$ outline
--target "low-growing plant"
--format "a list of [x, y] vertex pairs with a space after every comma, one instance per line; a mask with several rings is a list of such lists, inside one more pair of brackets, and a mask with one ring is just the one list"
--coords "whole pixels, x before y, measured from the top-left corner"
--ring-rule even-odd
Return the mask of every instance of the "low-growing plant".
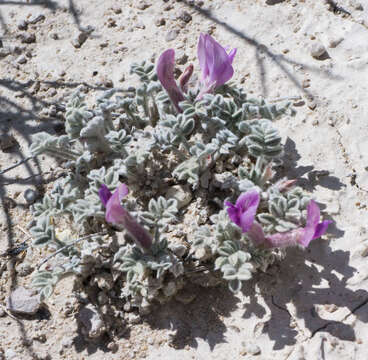
[[236, 49], [228, 52], [210, 36], [201, 34], [198, 46], [198, 55], [202, 76], [198, 87], [189, 86], [194, 66], [189, 65], [177, 81], [174, 77], [175, 52], [170, 48], [159, 57], [156, 67], [148, 62], [132, 65], [132, 72], [139, 76], [141, 84], [134, 92], [122, 93], [115, 89], [104, 92], [92, 107], [87, 106], [81, 91], [74, 92], [66, 106], [65, 135], [58, 137], [43, 132], [34, 136], [31, 150], [33, 155], [45, 153], [63, 160], [69, 174], [55, 182], [53, 190], [33, 207], [36, 224], [31, 230], [35, 246], [47, 246], [55, 249], [34, 275], [33, 282], [44, 298], [49, 297], [60, 278], [75, 274], [77, 281], [76, 289], [95, 288], [96, 302], [106, 303], [106, 296], [137, 307], [141, 313], [147, 312], [153, 302], [163, 303], [173, 297], [201, 272], [226, 282], [234, 293], [258, 270], [265, 271], [276, 260], [283, 259], [287, 246], [306, 246], [325, 232], [329, 221], [319, 222], [320, 214], [318, 206], [293, 180], [275, 179], [283, 158], [284, 146], [273, 121], [281, 116], [293, 116], [293, 110], [289, 102], [272, 104], [251, 98], [237, 85], [225, 84], [233, 75], [233, 65]]

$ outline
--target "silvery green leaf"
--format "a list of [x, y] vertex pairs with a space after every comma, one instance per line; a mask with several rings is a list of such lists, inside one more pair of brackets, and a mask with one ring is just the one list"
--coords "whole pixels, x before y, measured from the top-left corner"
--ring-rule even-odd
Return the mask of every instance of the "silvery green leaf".
[[122, 129], [118, 131], [110, 131], [105, 137], [108, 141], [113, 151], [114, 151], [121, 154], [121, 156], [125, 156], [124, 157], [128, 155], [126, 148], [127, 144], [128, 145], [132, 138], [124, 129]]
[[194, 188], [198, 186], [199, 178], [200, 164], [199, 164], [197, 159], [193, 157], [183, 162], [173, 171], [173, 175], [179, 179], [180, 180], [185, 180], [194, 187]]
[[55, 231], [53, 225], [51, 224], [50, 217], [48, 216], [43, 216], [39, 218], [38, 219], [37, 224], [29, 230], [32, 235], [34, 240], [32, 245], [39, 246], [43, 246], [47, 244], [54, 243], [56, 239], [55, 236]]

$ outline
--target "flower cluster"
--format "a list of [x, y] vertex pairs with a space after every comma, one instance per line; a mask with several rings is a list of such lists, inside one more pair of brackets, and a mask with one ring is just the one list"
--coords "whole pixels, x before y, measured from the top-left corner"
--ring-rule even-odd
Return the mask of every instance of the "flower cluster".
[[[196, 99], [201, 99], [204, 94], [213, 92], [214, 90], [230, 80], [234, 72], [232, 65], [237, 49], [232, 49], [229, 53], [217, 42], [209, 34], [200, 34], [197, 51], [200, 66], [202, 74], [201, 81], [201, 89]], [[184, 72], [179, 80], [180, 89], [176, 83], [174, 76], [175, 53], [174, 49], [169, 49], [162, 53], [158, 61], [157, 68], [158, 79], [167, 92], [177, 111], [182, 112], [179, 103], [184, 100], [184, 94], [187, 89], [187, 84], [193, 72], [193, 65], [189, 65]]]

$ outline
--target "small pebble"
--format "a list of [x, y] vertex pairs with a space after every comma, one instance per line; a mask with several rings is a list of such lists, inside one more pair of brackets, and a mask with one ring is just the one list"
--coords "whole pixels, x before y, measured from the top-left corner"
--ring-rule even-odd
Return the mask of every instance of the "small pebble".
[[80, 32], [72, 41], [72, 45], [76, 48], [80, 48], [84, 43], [87, 39], [88, 37], [88, 33], [84, 32]]
[[145, 1], [141, 1], [137, 4], [137, 8], [140, 10], [144, 10], [151, 6], [151, 4], [150, 4]]
[[38, 333], [33, 336], [33, 340], [37, 341], [41, 343], [45, 343], [47, 340], [46, 334], [44, 333]]
[[58, 34], [55, 32], [51, 32], [49, 35], [50, 38], [54, 40], [58, 40], [59, 38]]
[[342, 37], [333, 37], [335, 38], [331, 38], [328, 40], [328, 44], [329, 48], [335, 48], [345, 39]]
[[18, 23], [17, 28], [20, 30], [27, 30], [28, 24], [25, 20], [22, 20]]
[[176, 39], [179, 34], [179, 31], [175, 29], [174, 30], [170, 30], [166, 35], [165, 40], [169, 42], [170, 41], [172, 41]]
[[320, 59], [326, 52], [326, 50], [322, 43], [316, 42], [311, 46], [310, 51], [311, 56], [316, 59]]
[[7, 134], [1, 134], [0, 137], [0, 149], [2, 150], [6, 150], [12, 147], [17, 143], [13, 135]]
[[41, 303], [39, 295], [35, 295], [29, 290], [22, 287], [18, 287], [13, 291], [7, 299], [7, 307], [11, 312], [16, 313], [28, 315], [33, 315], [40, 309]]
[[307, 107], [308, 105], [309, 109], [313, 110], [315, 109], [317, 105], [315, 101], [309, 101]]
[[167, 23], [166, 22], [165, 18], [161, 17], [159, 19], [158, 17], [155, 21], [155, 25], [158, 27], [163, 26]]
[[121, 14], [122, 12], [122, 11], [121, 7], [115, 6], [112, 8], [112, 11], [116, 14]]
[[35, 43], [36, 41], [36, 37], [34, 33], [24, 33], [20, 35], [21, 42], [24, 43], [28, 44]]
[[192, 20], [192, 16], [186, 11], [184, 11], [179, 15], [179, 19], [180, 19], [186, 23], [188, 23]]
[[32, 204], [37, 200], [40, 195], [38, 191], [28, 188], [30, 189], [25, 190], [24, 195], [23, 195], [25, 200], [28, 204]]
[[11, 54], [9, 53], [11, 53], [9, 49], [1, 48], [0, 49], [0, 59], [5, 57], [9, 55]]
[[34, 269], [29, 262], [24, 262], [18, 266], [17, 269], [17, 274], [21, 277], [23, 277], [29, 275]]
[[36, 14], [32, 16], [27, 20], [28, 25], [29, 24], [35, 24], [45, 19], [45, 15], [43, 14]]
[[261, 350], [259, 346], [255, 344], [250, 342], [248, 343], [243, 342], [242, 344], [243, 346], [244, 351], [248, 354], [253, 355], [257, 355], [261, 354]]
[[188, 60], [188, 56], [186, 55], [184, 51], [181, 50], [177, 52], [176, 57], [176, 62], [178, 65], [182, 65], [186, 64], [187, 60]]

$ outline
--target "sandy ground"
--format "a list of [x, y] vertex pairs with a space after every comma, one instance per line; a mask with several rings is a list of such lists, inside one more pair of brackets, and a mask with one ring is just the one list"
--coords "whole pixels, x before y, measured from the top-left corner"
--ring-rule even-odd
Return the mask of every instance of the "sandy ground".
[[[25, 233], [32, 218], [22, 193], [28, 188], [36, 188], [42, 193], [62, 171], [55, 161], [42, 156], [3, 174], [1, 170], [29, 156], [30, 135], [41, 131], [60, 132], [59, 106], [75, 87], [83, 84], [91, 97], [102, 88], [114, 86], [124, 88], [130, 85], [129, 65], [134, 61], [153, 58], [169, 47], [175, 48], [183, 63], [193, 62], [197, 72], [196, 45], [200, 32], [210, 32], [220, 43], [239, 48], [234, 65], [237, 79], [247, 92], [270, 100], [282, 97], [302, 96], [296, 103], [297, 117], [280, 119], [277, 124], [287, 146], [285, 170], [289, 178], [300, 177], [302, 186], [312, 191], [326, 213], [335, 223], [326, 239], [313, 242], [308, 251], [290, 250], [284, 263], [271, 268], [269, 273], [260, 275], [236, 298], [224, 288], [197, 290], [197, 299], [189, 305], [174, 303], [159, 309], [142, 321], [133, 320], [121, 337], [94, 344], [84, 342], [75, 320], [71, 279], [62, 282], [48, 304], [48, 310], [31, 319], [11, 317], [1, 309], [11, 287], [29, 284], [30, 272], [42, 255], [39, 250], [31, 250], [12, 259], [0, 257], [0, 359], [228, 359], [284, 359], [295, 360], [366, 359], [368, 352], [368, 239], [367, 229], [368, 143], [368, 0], [266, 0], [163, 1], [105, 0], [17, 1], [0, 1], [0, 130], [3, 142], [12, 135], [17, 143], [0, 151], [0, 254], [17, 244], [31, 241]], [[74, 47], [78, 33], [89, 26], [94, 29], [81, 47]], [[25, 30], [24, 21], [31, 22]], [[324, 55], [315, 58], [324, 49]]]

